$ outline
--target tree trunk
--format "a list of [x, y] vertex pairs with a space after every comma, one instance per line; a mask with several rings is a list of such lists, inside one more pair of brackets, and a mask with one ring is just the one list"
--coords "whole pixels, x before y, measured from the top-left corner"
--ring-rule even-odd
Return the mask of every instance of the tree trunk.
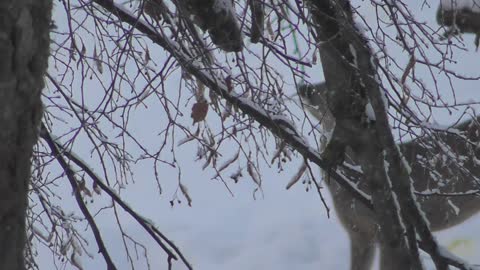
[[381, 265], [382, 269], [400, 270], [407, 269], [423, 269], [420, 264], [416, 245], [412, 246], [407, 241], [405, 229], [409, 228], [411, 224], [405, 224], [404, 214], [396, 203], [392, 192], [385, 162], [384, 148], [373, 124], [368, 124], [365, 114], [365, 109], [368, 102], [367, 93], [360, 72], [363, 72], [374, 78], [375, 72], [374, 67], [370, 63], [358, 62], [361, 58], [371, 59], [371, 55], [359, 55], [365, 52], [354, 51], [353, 43], [361, 43], [363, 47], [368, 48], [368, 44], [359, 36], [350, 35], [348, 31], [353, 25], [352, 13], [349, 0], [334, 1], [326, 0], [310, 0], [309, 4], [317, 36], [321, 60], [327, 88], [326, 99], [330, 109], [335, 118], [336, 125], [331, 139], [322, 155], [327, 161], [331, 160], [332, 166], [342, 164], [347, 146], [359, 157], [359, 161], [372, 194], [372, 201], [379, 226], [379, 232], [380, 248], [384, 256]]
[[24, 252], [26, 237], [25, 217], [26, 213], [28, 184], [30, 176], [32, 149], [36, 141], [42, 114], [41, 91], [44, 86], [43, 78], [46, 71], [49, 52], [49, 32], [52, 0], [0, 0], [0, 269], [7, 269], [12, 270], [25, 269]]

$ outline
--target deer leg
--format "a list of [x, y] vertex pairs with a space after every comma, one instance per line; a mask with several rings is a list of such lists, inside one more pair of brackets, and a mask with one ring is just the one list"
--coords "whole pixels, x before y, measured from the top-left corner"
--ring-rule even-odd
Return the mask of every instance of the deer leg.
[[375, 236], [367, 233], [358, 232], [354, 231], [350, 231], [349, 234], [350, 239], [351, 255], [351, 270], [370, 270], [372, 265], [374, 255], [375, 247]]

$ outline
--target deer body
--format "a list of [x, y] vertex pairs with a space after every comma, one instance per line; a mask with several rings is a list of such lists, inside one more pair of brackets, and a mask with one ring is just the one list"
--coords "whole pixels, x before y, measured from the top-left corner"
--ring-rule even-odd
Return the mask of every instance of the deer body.
[[[374, 212], [352, 197], [350, 193], [334, 181], [329, 181], [327, 186], [332, 196], [335, 210], [340, 221], [347, 232], [350, 240], [351, 264], [351, 270], [369, 270], [372, 264], [375, 247], [378, 241], [377, 234], [379, 229], [375, 220], [375, 216]], [[461, 223], [480, 211], [480, 197], [476, 196], [461, 196], [449, 197], [437, 195], [439, 196], [417, 196], [420, 207], [425, 214], [430, 224], [432, 231], [436, 231], [446, 229]], [[463, 185], [461, 187], [455, 186], [441, 189], [442, 193], [458, 192], [478, 189], [475, 182], [470, 184], [471, 189]], [[412, 176], [415, 190], [424, 190], [426, 183], [420, 181], [426, 178], [416, 178]], [[368, 186], [359, 184], [359, 188], [368, 194]], [[382, 261], [382, 251], [380, 246], [380, 257]], [[381, 266], [389, 262], [381, 262]], [[381, 267], [382, 270], [388, 270], [388, 268]]]
[[[443, 230], [459, 224], [463, 222], [480, 211], [480, 195], [476, 191], [480, 190], [480, 161], [476, 158], [480, 157], [480, 152], [471, 142], [480, 142], [480, 126], [472, 121], [455, 126], [463, 133], [464, 137], [453, 134], [439, 134], [436, 138], [444, 142], [443, 147], [439, 149], [434, 147], [436, 142], [430, 137], [419, 139], [399, 145], [402, 153], [411, 167], [411, 177], [418, 204], [428, 220], [432, 231]], [[349, 192], [334, 181], [327, 181], [327, 185], [332, 195], [335, 210], [340, 221], [347, 232], [350, 240], [351, 260], [351, 270], [369, 270], [372, 265], [375, 247], [378, 241], [377, 234], [380, 229], [376, 222], [375, 213], [352, 196]], [[335, 121], [328, 108], [324, 93], [326, 89], [324, 83], [313, 86], [307, 86], [299, 89], [303, 101], [310, 105], [309, 110], [320, 122], [325, 132], [329, 132], [334, 128]], [[368, 181], [361, 179], [356, 179], [357, 187], [367, 194], [371, 194]], [[382, 270], [389, 270], [389, 262], [385, 261], [382, 250], [380, 245], [380, 266]], [[350, 160], [344, 161], [356, 166], [358, 160], [351, 151], [346, 150]], [[473, 195], [458, 195], [466, 193]], [[446, 157], [443, 151], [447, 153]]]

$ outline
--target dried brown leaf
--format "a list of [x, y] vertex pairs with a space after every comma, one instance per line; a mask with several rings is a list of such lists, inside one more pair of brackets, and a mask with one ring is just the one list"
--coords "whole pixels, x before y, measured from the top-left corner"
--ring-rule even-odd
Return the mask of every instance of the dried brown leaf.
[[102, 62], [100, 58], [100, 55], [98, 55], [96, 47], [96, 45], [94, 45], [93, 57], [95, 64], [96, 67], [100, 74], [104, 73], [103, 72], [103, 67]]
[[303, 163], [301, 167], [299, 168], [297, 172], [288, 183], [286, 187], [287, 191], [289, 189], [296, 183], [301, 179], [301, 177], [305, 172], [307, 167], [306, 163]]
[[181, 183], [179, 183], [180, 189], [182, 193], [187, 200], [189, 206], [191, 206], [192, 200], [190, 196], [186, 187]]
[[247, 171], [251, 177], [254, 182], [259, 186], [261, 186], [261, 182], [259, 176], [256, 171], [252, 163], [250, 162], [248, 162], [247, 165]]
[[191, 116], [193, 119], [193, 124], [205, 120], [208, 110], [208, 105], [205, 101], [201, 101], [196, 103], [195, 103], [192, 108], [192, 111]]

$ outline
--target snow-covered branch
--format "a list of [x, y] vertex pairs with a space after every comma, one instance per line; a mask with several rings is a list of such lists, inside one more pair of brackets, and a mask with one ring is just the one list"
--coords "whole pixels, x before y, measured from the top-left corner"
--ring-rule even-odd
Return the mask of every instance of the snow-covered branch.
[[344, 176], [335, 171], [330, 170], [330, 164], [321, 158], [317, 150], [311, 147], [295, 132], [295, 128], [282, 121], [277, 120], [283, 118], [274, 117], [270, 115], [263, 109], [248, 99], [238, 96], [228, 88], [227, 79], [219, 77], [210, 70], [202, 68], [197, 62], [191, 61], [189, 57], [181, 51], [181, 45], [167, 38], [146, 23], [140, 20], [127, 11], [110, 0], [94, 0], [100, 5], [119, 17], [123, 21], [132, 25], [139, 31], [145, 34], [155, 43], [159, 45], [175, 57], [185, 70], [195, 77], [229, 103], [240, 109], [243, 113], [251, 117], [260, 124], [270, 130], [273, 134], [287, 142], [290, 146], [301, 154], [306, 158], [325, 170], [331, 171], [330, 177], [338, 182], [343, 187], [351, 192], [352, 195], [368, 207], [372, 207], [370, 200], [364, 195], [358, 192], [358, 189]]

